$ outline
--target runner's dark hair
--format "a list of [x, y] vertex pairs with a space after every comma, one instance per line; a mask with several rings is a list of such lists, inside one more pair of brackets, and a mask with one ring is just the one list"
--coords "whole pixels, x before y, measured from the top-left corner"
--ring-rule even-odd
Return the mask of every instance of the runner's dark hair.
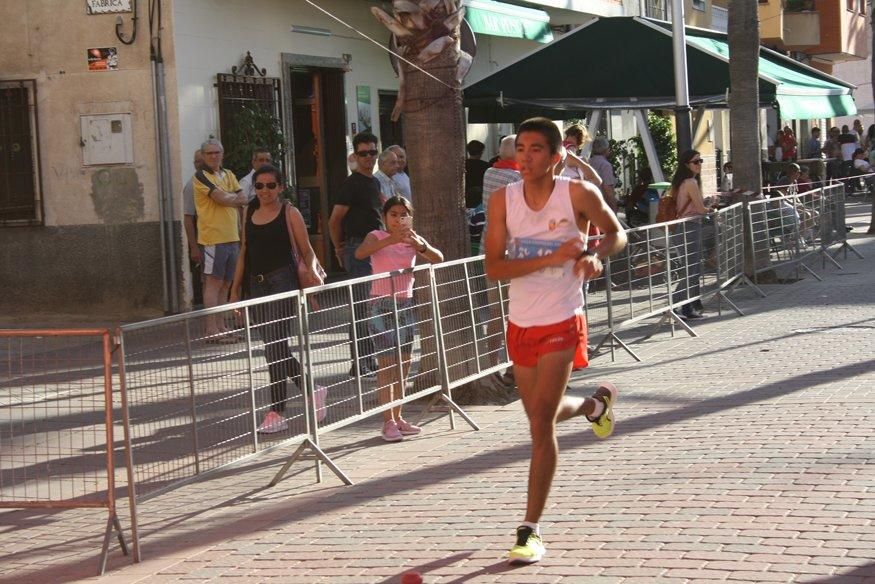
[[562, 140], [562, 136], [558, 128], [554, 122], [544, 117], [535, 117], [526, 120], [520, 125], [517, 131], [517, 141], [518, 143], [520, 134], [527, 132], [536, 132], [541, 134], [546, 140], [550, 149], [551, 154], [555, 154], [559, 152]]

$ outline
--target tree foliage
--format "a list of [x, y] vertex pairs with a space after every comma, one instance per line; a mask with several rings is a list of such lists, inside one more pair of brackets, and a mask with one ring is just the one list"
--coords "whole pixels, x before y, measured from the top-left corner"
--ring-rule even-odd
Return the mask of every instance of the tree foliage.
[[224, 166], [238, 173], [249, 173], [253, 149], [262, 146], [269, 149], [274, 160], [280, 167], [286, 151], [286, 143], [280, 122], [273, 114], [262, 107], [257, 106], [251, 107], [243, 106], [233, 117], [232, 126], [227, 133], [224, 158]]
[[[669, 176], [674, 172], [677, 162], [676, 140], [671, 117], [659, 112], [649, 112], [647, 118], [648, 126], [665, 176]], [[643, 139], [639, 136], [635, 136], [626, 140], [610, 140], [610, 152], [609, 159], [613, 166], [617, 175], [622, 176], [624, 169], [633, 165], [636, 171], [650, 167], [644, 147]]]

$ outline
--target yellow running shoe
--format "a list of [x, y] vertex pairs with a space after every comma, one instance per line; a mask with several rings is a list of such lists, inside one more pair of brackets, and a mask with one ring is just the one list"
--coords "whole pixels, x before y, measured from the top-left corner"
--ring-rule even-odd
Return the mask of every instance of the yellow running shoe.
[[517, 539], [516, 543], [510, 551], [508, 559], [508, 564], [530, 564], [538, 562], [546, 552], [545, 547], [540, 536], [534, 533], [533, 529], [527, 526], [521, 526], [517, 528]]
[[587, 416], [587, 420], [591, 422], [593, 431], [596, 436], [601, 439], [607, 438], [613, 433], [614, 427], [613, 406], [618, 397], [619, 392], [615, 385], [608, 382], [602, 382], [596, 391], [592, 396], [593, 399], [600, 401], [604, 404], [604, 409], [600, 416], [594, 418]]

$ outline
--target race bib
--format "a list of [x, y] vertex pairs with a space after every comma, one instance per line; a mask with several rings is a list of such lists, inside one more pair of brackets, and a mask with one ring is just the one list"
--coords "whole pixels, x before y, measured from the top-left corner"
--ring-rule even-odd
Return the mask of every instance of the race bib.
[[[545, 256], [551, 254], [564, 243], [560, 241], [521, 238], [517, 238], [512, 240], [511, 244], [510, 255], [512, 259], [528, 259]], [[553, 266], [540, 269], [536, 273], [542, 276], [560, 279], [570, 274], [571, 264], [570, 261], [560, 266]]]

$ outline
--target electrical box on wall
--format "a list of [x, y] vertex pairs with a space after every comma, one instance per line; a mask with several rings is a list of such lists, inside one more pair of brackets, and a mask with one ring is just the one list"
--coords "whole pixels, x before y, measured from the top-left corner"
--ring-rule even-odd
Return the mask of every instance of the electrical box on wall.
[[85, 115], [81, 116], [81, 143], [83, 150], [83, 165], [88, 166], [99, 165], [128, 164], [133, 163], [133, 145], [131, 127], [131, 114], [127, 113], [105, 114]]

